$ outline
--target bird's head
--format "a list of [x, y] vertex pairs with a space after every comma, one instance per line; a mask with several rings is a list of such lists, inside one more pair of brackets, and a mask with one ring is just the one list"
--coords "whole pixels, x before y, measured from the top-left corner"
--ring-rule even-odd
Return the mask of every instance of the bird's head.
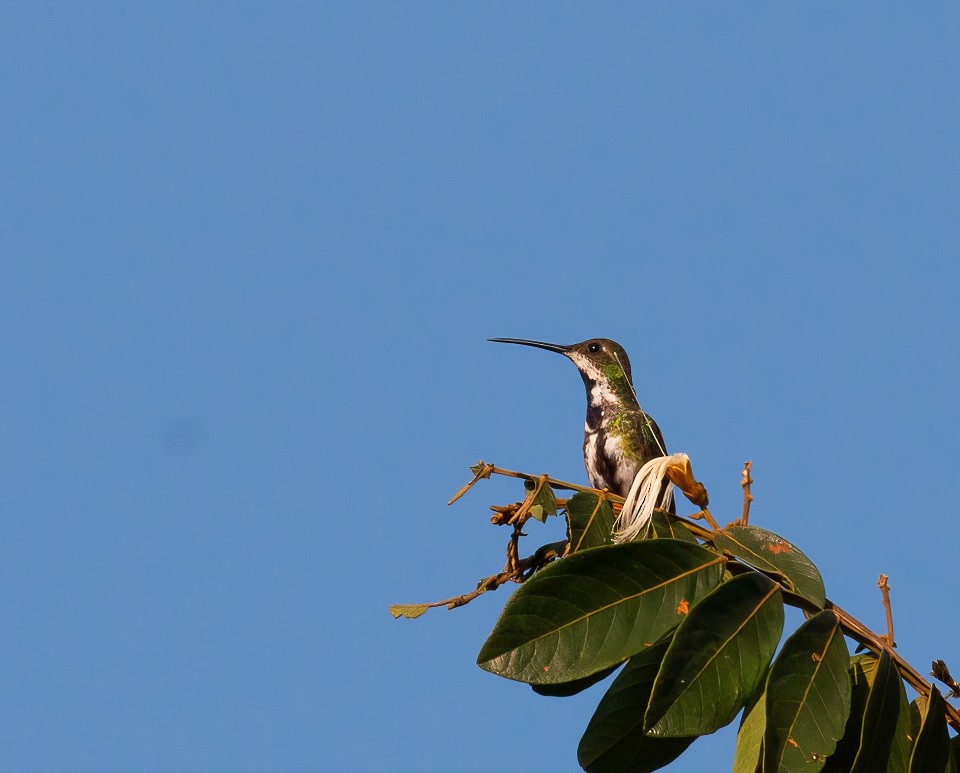
[[540, 348], [559, 353], [571, 360], [577, 367], [586, 384], [605, 383], [614, 388], [624, 382], [623, 386], [628, 387], [633, 384], [629, 360], [623, 347], [613, 340], [601, 338], [595, 338], [569, 345], [562, 345], [524, 339], [504, 338], [493, 338], [489, 341], [517, 344]]

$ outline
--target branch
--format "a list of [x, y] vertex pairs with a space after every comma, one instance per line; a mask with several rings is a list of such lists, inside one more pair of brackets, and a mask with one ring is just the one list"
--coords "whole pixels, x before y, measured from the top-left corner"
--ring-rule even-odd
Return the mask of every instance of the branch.
[[499, 468], [491, 463], [486, 463], [481, 460], [477, 464], [470, 468], [474, 473], [474, 478], [457, 492], [447, 504], [451, 505], [459, 499], [481, 479], [487, 479], [493, 474], [522, 479], [536, 483], [542, 478], [553, 488], [583, 492], [596, 492], [596, 489], [558, 480], [547, 476], [538, 476]]
[[890, 648], [896, 648], [894, 636], [893, 619], [889, 593], [890, 589], [887, 575], [881, 574], [877, 583], [882, 595], [882, 602], [885, 610], [887, 627], [887, 635], [883, 637]]
[[741, 485], [743, 489], [743, 509], [739, 524], [744, 526], [748, 525], [750, 507], [754, 498], [751, 492], [751, 484], [754, 482], [750, 474], [753, 461], [745, 461], [741, 476]]
[[[887, 645], [885, 637], [875, 634], [851, 615], [840, 608], [828, 599], [826, 606], [836, 612], [840, 620], [840, 624], [845, 634], [874, 653], [879, 654], [883, 649], [887, 650], [905, 681], [919, 693], [925, 696], [929, 696], [932, 686], [908, 663], [896, 652]], [[946, 715], [948, 723], [956, 730], [960, 731], [960, 712], [950, 704], [946, 704]]]
[[503, 571], [480, 580], [475, 590], [469, 593], [456, 596], [436, 602], [420, 604], [395, 604], [390, 607], [390, 613], [395, 617], [417, 618], [429, 609], [444, 606], [451, 610], [465, 605], [489, 590], [495, 590], [510, 581], [521, 583], [537, 571], [565, 553], [568, 542], [563, 540], [541, 546], [534, 554], [525, 558], [511, 560], [509, 545], [508, 549], [508, 565]]

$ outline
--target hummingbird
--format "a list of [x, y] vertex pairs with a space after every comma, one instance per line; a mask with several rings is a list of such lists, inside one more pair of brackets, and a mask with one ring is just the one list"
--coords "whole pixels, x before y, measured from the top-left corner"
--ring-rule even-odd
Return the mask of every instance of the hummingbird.
[[[640, 468], [651, 459], [668, 455], [660, 428], [640, 406], [633, 386], [630, 362], [622, 346], [611, 339], [596, 338], [570, 345], [561, 345], [531, 340], [508, 338], [493, 338], [489, 341], [536, 347], [559, 353], [571, 360], [577, 368], [585, 384], [587, 403], [583, 451], [586, 470], [591, 484], [596, 489], [608, 489], [619, 496], [626, 497]], [[667, 502], [662, 503], [663, 508], [673, 512], [672, 494]]]

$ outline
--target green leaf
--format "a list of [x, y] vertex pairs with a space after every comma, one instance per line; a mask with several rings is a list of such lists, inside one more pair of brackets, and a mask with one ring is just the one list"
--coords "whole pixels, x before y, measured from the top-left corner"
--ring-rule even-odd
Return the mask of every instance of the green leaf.
[[[909, 714], [904, 686], [890, 653], [884, 650], [879, 657], [871, 653], [852, 657], [849, 670], [852, 684], [851, 707], [844, 734], [824, 768], [824, 773], [871, 773], [875, 771], [899, 771], [906, 772], [910, 746], [905, 747], [906, 757], [899, 741], [894, 755], [894, 743], [897, 739], [898, 727], [906, 722], [905, 728], [909, 730]], [[901, 741], [910, 744], [905, 730]]]
[[558, 511], [556, 496], [550, 484], [544, 483], [536, 498], [535, 503], [541, 506], [546, 514], [550, 516], [556, 516]]
[[825, 773], [850, 773], [860, 747], [860, 739], [865, 711], [877, 663], [876, 656], [871, 653], [852, 655], [848, 671], [851, 681], [851, 698], [850, 709], [844, 731], [833, 753], [831, 753], [823, 769]]
[[748, 572], [724, 583], [697, 604], [679, 626], [659, 671], [645, 717], [646, 732], [652, 736], [683, 737], [709, 734], [730, 723], [756, 689], [769, 664], [782, 634], [784, 619], [783, 603], [779, 585], [760, 573]]
[[424, 614], [430, 607], [428, 604], [395, 604], [390, 606], [389, 611], [394, 618], [404, 617], [410, 619], [415, 619]]
[[910, 702], [909, 709], [911, 721], [910, 730], [910, 736], [914, 743], [918, 737], [923, 718], [923, 712], [921, 706], [925, 704], [925, 700], [919, 697]]
[[891, 750], [899, 720], [901, 705], [901, 692], [906, 697], [902, 681], [888, 650], [884, 649], [875, 663], [862, 722], [859, 749], [852, 768], [853, 773], [870, 773], [874, 771], [889, 770], [888, 763], [891, 759]]
[[766, 691], [758, 689], [752, 699], [745, 707], [738, 734], [732, 773], [759, 773], [762, 769], [762, 744], [766, 726]]
[[600, 499], [597, 495], [581, 492], [570, 498], [567, 504], [567, 512], [570, 549], [572, 553], [589, 548], [610, 544], [612, 531], [615, 518], [609, 501]]
[[914, 735], [911, 734], [911, 714], [902, 678], [898, 688], [900, 705], [897, 724], [894, 734], [888, 766], [887, 773], [907, 773], [909, 766], [909, 760], [912, 752]]
[[504, 677], [533, 684], [572, 682], [624, 661], [658, 639], [678, 624], [686, 608], [704, 596], [719, 583], [725, 560], [696, 545], [670, 540], [652, 540], [600, 547], [576, 553], [546, 567], [531, 578], [509, 599], [477, 659], [480, 667]]
[[555, 495], [551, 487], [545, 481], [533, 480], [525, 480], [525, 487], [531, 490], [536, 490], [532, 503], [529, 509], [530, 516], [541, 522], [545, 522], [547, 516], [557, 515], [557, 504]]
[[842, 735], [850, 708], [851, 685], [847, 670], [849, 655], [835, 613], [828, 609], [807, 620], [785, 643], [770, 672], [767, 685], [767, 726], [764, 741], [764, 770], [782, 773], [793, 771], [816, 771], [821, 769]]
[[654, 510], [651, 519], [648, 524], [648, 538], [671, 538], [693, 543], [697, 543], [696, 539], [676, 516], [660, 510]]
[[951, 739], [949, 746], [950, 751], [947, 764], [946, 773], [960, 773], [960, 758], [958, 755], [956, 743], [958, 736]]
[[936, 686], [931, 686], [931, 693], [921, 714], [922, 719], [911, 757], [909, 769], [910, 773], [938, 773], [946, 770], [950, 753], [950, 741], [945, 716], [945, 703]]
[[960, 772], [960, 736], [956, 736], [950, 741], [951, 755], [951, 761], [955, 771]]
[[778, 535], [754, 526], [734, 526], [717, 532], [713, 538], [714, 544], [720, 549], [746, 562], [762, 571], [776, 574], [783, 578], [785, 588], [822, 609], [826, 600], [823, 582], [818, 569], [799, 549]]
[[619, 664], [580, 679], [568, 682], [553, 684], [534, 684], [530, 685], [535, 693], [549, 697], [569, 697], [585, 690], [606, 678], [618, 668]]
[[653, 738], [643, 734], [643, 718], [653, 684], [669, 642], [665, 639], [631, 658], [601, 700], [580, 742], [578, 749], [578, 762], [589, 773], [642, 773], [659, 769], [674, 760], [693, 742], [694, 738]]

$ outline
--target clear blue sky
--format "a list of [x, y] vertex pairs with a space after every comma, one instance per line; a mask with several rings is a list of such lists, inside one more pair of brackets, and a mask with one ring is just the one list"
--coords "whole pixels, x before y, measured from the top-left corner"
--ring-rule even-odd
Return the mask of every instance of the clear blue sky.
[[[575, 746], [601, 691], [556, 701], [478, 670], [473, 661], [508, 592], [410, 622], [390, 619], [390, 602], [433, 600], [464, 591], [501, 565], [505, 535], [487, 524], [487, 505], [520, 497], [517, 486], [486, 483], [454, 508], [444, 506], [477, 459], [581, 481], [582, 387], [572, 365], [549, 353], [485, 343], [493, 335], [571, 342], [598, 335], [620, 340], [631, 355], [638, 393], [674, 450], [688, 451], [722, 521], [738, 512], [740, 463], [755, 460], [755, 521], [793, 539], [822, 567], [830, 596], [875, 627], [883, 625], [876, 575], [890, 574], [901, 651], [925, 673], [936, 656], [960, 669], [960, 623], [955, 612], [958, 440], [957, 288], [960, 277], [960, 11], [950, 2], [898, 8], [867, 3], [712, 4], [72, 3], [5, 2], [0, 8], [0, 547], [0, 768], [6, 771], [459, 771], [575, 769]], [[694, 744], [675, 771], [727, 770], [734, 740], [725, 732]]]

